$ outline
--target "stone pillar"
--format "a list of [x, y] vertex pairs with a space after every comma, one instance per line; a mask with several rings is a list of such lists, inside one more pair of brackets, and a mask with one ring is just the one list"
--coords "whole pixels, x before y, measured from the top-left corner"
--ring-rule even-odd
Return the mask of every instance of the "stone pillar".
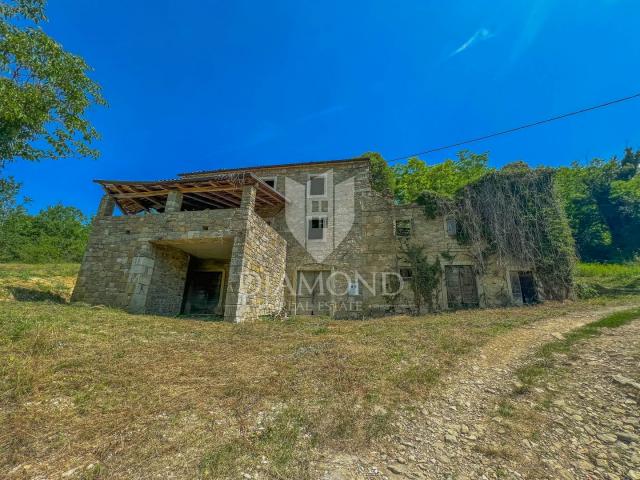
[[246, 210], [254, 210], [255, 205], [256, 193], [256, 188], [252, 185], [247, 185], [243, 187], [242, 198], [240, 208]]
[[115, 201], [110, 195], [106, 194], [102, 198], [99, 205], [97, 215], [99, 217], [106, 217], [113, 216], [115, 205]]
[[165, 208], [165, 213], [180, 212], [182, 207], [183, 196], [182, 192], [175, 190], [169, 193], [166, 201]]
[[132, 313], [146, 313], [146, 309], [147, 297], [154, 269], [155, 262], [154, 253], [150, 244], [146, 243], [141, 247], [132, 260], [127, 283], [127, 294], [129, 298], [128, 307], [128, 311]]
[[242, 276], [244, 268], [245, 234], [235, 236], [229, 268], [227, 287], [225, 298], [224, 320], [233, 323], [239, 323], [244, 321], [244, 310], [246, 309], [247, 297], [242, 292]]
[[237, 323], [245, 320], [245, 311], [250, 300], [245, 292], [246, 289], [244, 284], [243, 274], [245, 271], [245, 256], [247, 248], [247, 236], [251, 214], [255, 206], [256, 188], [252, 185], [248, 185], [243, 187], [241, 204], [239, 210], [240, 214], [235, 216], [232, 225], [235, 235], [229, 269], [229, 275], [227, 285], [227, 292], [225, 296], [225, 308], [224, 319], [227, 321]]

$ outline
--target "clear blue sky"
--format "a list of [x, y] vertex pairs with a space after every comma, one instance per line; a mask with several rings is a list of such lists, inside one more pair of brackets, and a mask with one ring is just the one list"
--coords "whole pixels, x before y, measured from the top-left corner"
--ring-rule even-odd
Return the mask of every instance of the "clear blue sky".
[[[499, 130], [640, 91], [640, 38], [637, 32], [640, 4], [637, 0], [492, 0], [334, 1], [279, 0], [263, 1], [117, 1], [51, 0], [46, 31], [94, 67], [93, 77], [102, 85], [110, 108], [91, 111], [90, 115], [103, 137], [97, 145], [103, 154], [99, 160], [75, 159], [35, 164], [15, 163], [7, 170], [25, 184], [23, 193], [32, 198], [32, 211], [57, 202], [78, 207], [89, 214], [95, 212], [101, 192], [91, 179], [172, 179], [178, 172], [236, 166], [346, 158], [374, 149], [391, 158]], [[626, 104], [471, 146], [474, 151], [489, 151], [494, 166], [522, 159], [534, 165], [558, 165], [621, 153], [625, 146], [640, 147], [640, 99]], [[455, 153], [451, 150], [424, 158], [434, 164]]]

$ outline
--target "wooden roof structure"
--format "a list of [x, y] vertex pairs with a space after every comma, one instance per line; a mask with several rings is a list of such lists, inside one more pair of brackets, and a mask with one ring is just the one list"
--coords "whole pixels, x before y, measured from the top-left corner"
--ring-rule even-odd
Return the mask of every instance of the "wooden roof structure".
[[277, 212], [284, 207], [286, 200], [284, 196], [250, 173], [236, 174], [212, 175], [195, 179], [179, 179], [152, 181], [137, 181], [93, 180], [103, 187], [107, 194], [111, 196], [124, 214], [129, 215], [152, 211], [163, 212], [169, 192], [178, 191], [183, 194], [182, 210], [190, 211], [212, 209], [238, 208], [241, 202], [243, 187], [247, 185], [254, 185], [256, 189], [256, 199], [255, 208], [257, 212]]

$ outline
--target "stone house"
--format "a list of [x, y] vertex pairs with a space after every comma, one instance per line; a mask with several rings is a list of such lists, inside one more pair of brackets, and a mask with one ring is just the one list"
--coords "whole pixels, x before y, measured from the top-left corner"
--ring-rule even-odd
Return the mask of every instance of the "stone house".
[[372, 188], [370, 163], [367, 158], [207, 171], [180, 174], [178, 179], [158, 181], [118, 181], [96, 180], [105, 190], [92, 230], [72, 300], [124, 308], [131, 312], [167, 315], [218, 315], [233, 323], [281, 314], [328, 315], [337, 318], [357, 318], [416, 309], [411, 279], [414, 267], [405, 256], [407, 244], [419, 244], [430, 259], [439, 259], [442, 266], [441, 282], [433, 297], [438, 309], [481, 307], [532, 302], [540, 297], [530, 265], [499, 266], [496, 261], [479, 270], [468, 247], [458, 243], [454, 218], [427, 218], [419, 205], [398, 205]]

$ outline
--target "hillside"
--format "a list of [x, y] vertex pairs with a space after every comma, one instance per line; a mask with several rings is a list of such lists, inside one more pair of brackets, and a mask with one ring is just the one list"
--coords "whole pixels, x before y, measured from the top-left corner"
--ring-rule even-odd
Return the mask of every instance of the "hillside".
[[513, 331], [555, 321], [569, 328], [577, 318], [595, 318], [602, 312], [640, 303], [638, 296], [602, 298], [516, 309], [473, 310], [418, 317], [394, 317], [364, 321], [333, 321], [321, 318], [305, 318], [282, 322], [269, 321], [240, 325], [182, 319], [131, 315], [109, 308], [65, 304], [77, 265], [39, 266], [1, 265], [0, 274], [0, 357], [7, 360], [0, 365], [0, 477], [11, 478], [57, 477], [65, 473], [66, 478], [240, 478], [321, 478], [324, 464], [343, 454], [354, 454], [384, 447], [401, 429], [403, 418], [451, 381], [451, 376], [486, 347]]

